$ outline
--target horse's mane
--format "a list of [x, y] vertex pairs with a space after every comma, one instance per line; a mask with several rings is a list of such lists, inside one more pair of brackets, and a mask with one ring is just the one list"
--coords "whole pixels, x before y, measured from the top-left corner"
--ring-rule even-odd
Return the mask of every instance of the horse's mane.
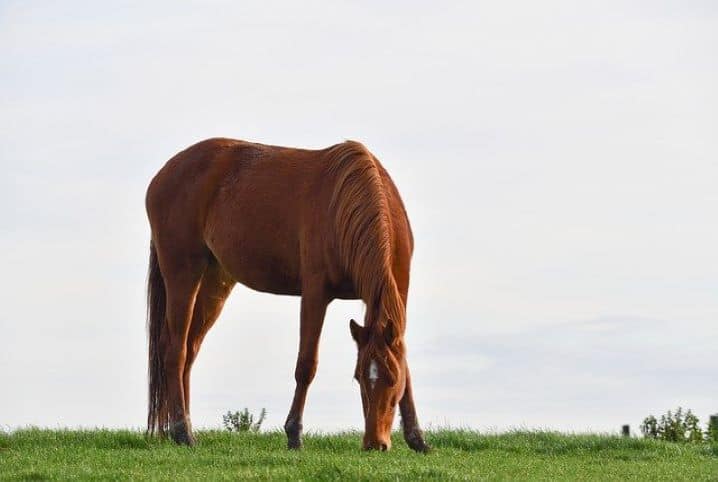
[[390, 348], [398, 355], [403, 351], [403, 335], [405, 327], [405, 308], [392, 272], [393, 228], [385, 186], [381, 176], [379, 162], [360, 142], [347, 141], [327, 149], [331, 160], [330, 169], [335, 174], [335, 183], [329, 210], [334, 216], [338, 252], [344, 268], [351, 276], [358, 294], [367, 304], [366, 328], [373, 334], [383, 334], [389, 324], [394, 334], [394, 342]]

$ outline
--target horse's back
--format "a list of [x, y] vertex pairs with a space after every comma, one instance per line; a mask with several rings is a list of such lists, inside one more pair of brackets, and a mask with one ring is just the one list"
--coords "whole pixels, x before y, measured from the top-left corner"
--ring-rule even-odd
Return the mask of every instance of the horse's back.
[[153, 238], [168, 238], [183, 245], [196, 245], [197, 249], [206, 248], [236, 280], [257, 290], [285, 294], [300, 294], [302, 258], [300, 251], [310, 231], [318, 239], [327, 239], [320, 231], [326, 231], [325, 219], [314, 214], [328, 203], [326, 186], [321, 182], [324, 169], [322, 152], [265, 145], [229, 139], [217, 138], [200, 142], [181, 152], [168, 161], [152, 182], [147, 194], [147, 207], [153, 229]]
[[198, 221], [197, 216], [207, 216], [212, 209], [229, 207], [247, 209], [251, 200], [254, 210], [263, 210], [274, 218], [290, 213], [298, 207], [298, 202], [284, 202], [295, 200], [319, 177], [321, 152], [265, 145], [224, 138], [212, 138], [193, 145], [172, 157], [152, 180], [147, 192], [146, 203], [151, 223], [154, 217], [166, 217], [175, 211], [184, 218], [187, 224]]

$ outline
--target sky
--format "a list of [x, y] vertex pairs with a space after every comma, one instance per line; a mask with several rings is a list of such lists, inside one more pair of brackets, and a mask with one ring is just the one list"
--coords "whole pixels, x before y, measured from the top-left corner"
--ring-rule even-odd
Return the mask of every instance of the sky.
[[[515, 428], [615, 432], [626, 422], [636, 430], [643, 417], [680, 406], [693, 409], [703, 421], [718, 410], [718, 94], [718, 5], [711, 1], [240, 2], [210, 1], [25, 2], [0, 1], [0, 371], [0, 427], [143, 427], [146, 415], [145, 287], [149, 239], [143, 196], [150, 179], [169, 157], [202, 138], [223, 136], [294, 147], [322, 148], [350, 138], [364, 142], [389, 170], [404, 199], [416, 239], [408, 308], [407, 344], [419, 419], [425, 427], [468, 427], [491, 432]], [[204, 344], [192, 374], [192, 417], [195, 427], [219, 427], [225, 411], [267, 407], [267, 428], [282, 426], [291, 402], [299, 326], [299, 299], [258, 293], [238, 285]], [[360, 301], [334, 301], [326, 314], [317, 375], [309, 393], [304, 419], [305, 430], [326, 431], [363, 427], [358, 384], [352, 378], [356, 354], [347, 320], [364, 316]]]

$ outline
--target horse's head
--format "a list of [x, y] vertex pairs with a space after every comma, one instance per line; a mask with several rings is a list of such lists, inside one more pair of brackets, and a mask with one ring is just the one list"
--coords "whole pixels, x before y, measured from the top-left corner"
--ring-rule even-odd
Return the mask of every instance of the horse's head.
[[364, 449], [388, 450], [391, 446], [391, 430], [397, 404], [404, 393], [406, 381], [406, 367], [403, 344], [390, 322], [382, 330], [370, 330], [350, 320], [350, 329], [352, 336], [357, 343], [358, 353], [357, 363], [354, 375], [360, 385], [362, 403], [365, 420], [365, 432], [363, 443]]

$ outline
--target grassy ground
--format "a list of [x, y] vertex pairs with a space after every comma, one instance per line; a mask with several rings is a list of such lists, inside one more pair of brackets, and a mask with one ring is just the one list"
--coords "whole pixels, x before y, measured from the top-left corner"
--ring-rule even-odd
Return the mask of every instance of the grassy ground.
[[198, 446], [194, 448], [179, 447], [165, 441], [149, 440], [137, 431], [58, 431], [31, 429], [0, 434], [0, 480], [103, 480], [107, 479], [158, 480], [288, 479], [295, 480], [376, 480], [459, 479], [482, 480], [711, 480], [718, 481], [718, 445], [669, 443], [640, 439], [592, 435], [565, 435], [543, 432], [518, 432], [499, 435], [483, 435], [468, 431], [437, 431], [428, 433], [427, 438], [433, 449], [429, 455], [415, 454], [407, 448], [399, 434], [394, 435], [394, 448], [388, 453], [364, 452], [360, 450], [360, 435], [355, 433], [307, 436], [303, 451], [287, 451], [283, 433], [237, 434], [216, 431], [197, 432]]

